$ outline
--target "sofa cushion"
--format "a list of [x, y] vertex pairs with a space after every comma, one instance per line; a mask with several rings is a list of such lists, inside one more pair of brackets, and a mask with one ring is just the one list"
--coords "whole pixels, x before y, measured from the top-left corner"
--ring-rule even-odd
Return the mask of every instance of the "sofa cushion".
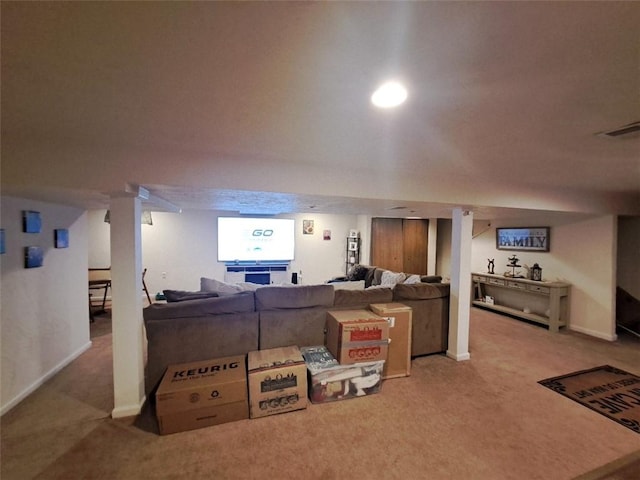
[[365, 290], [365, 280], [360, 280], [358, 281], [348, 281], [331, 283], [335, 290], [347, 289], [348, 290]]
[[259, 288], [265, 285], [249, 282], [227, 283], [213, 279], [202, 277], [200, 278], [201, 291], [208, 292], [215, 292], [220, 296], [229, 295], [233, 295], [237, 293], [257, 290]]
[[244, 292], [236, 295], [182, 301], [163, 304], [153, 304], [143, 309], [144, 321], [166, 319], [196, 317], [247, 312], [251, 312], [255, 311], [254, 292]]
[[200, 290], [207, 292], [217, 292], [220, 296], [227, 295], [231, 295], [242, 292], [244, 290], [238, 285], [230, 284], [213, 279], [209, 278], [201, 277], [200, 282]]
[[388, 303], [392, 301], [393, 293], [390, 288], [378, 287], [361, 290], [335, 290], [334, 307], [347, 307], [362, 308], [366, 307], [370, 304], [377, 303]]
[[321, 285], [311, 285], [269, 286], [258, 289], [255, 293], [256, 306], [256, 310], [293, 309], [326, 306], [332, 306], [334, 301], [334, 287], [330, 284], [323, 284]]
[[215, 292], [208, 292], [198, 291], [194, 292], [190, 291], [174, 290], [163, 290], [163, 293], [168, 303], [169, 302], [178, 302], [187, 300], [191, 300], [205, 298], [217, 297], [219, 295]]
[[298, 309], [260, 310], [259, 315], [260, 326], [259, 337], [259, 349], [268, 349], [292, 345], [303, 346], [323, 345], [325, 340], [325, 327], [328, 307], [315, 307]]
[[439, 298], [449, 296], [450, 284], [438, 284], [419, 283], [415, 284], [397, 284], [393, 290], [393, 301], [412, 300], [418, 300]]

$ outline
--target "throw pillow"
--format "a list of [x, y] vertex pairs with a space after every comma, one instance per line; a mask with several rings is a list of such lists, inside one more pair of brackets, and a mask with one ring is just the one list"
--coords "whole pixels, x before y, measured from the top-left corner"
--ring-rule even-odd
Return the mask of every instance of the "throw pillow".
[[167, 302], [178, 302], [188, 300], [198, 299], [205, 298], [218, 297], [218, 294], [214, 292], [196, 292], [176, 290], [162, 290]]
[[414, 274], [413, 275], [409, 275], [404, 281], [403, 283], [406, 284], [412, 284], [421, 283], [421, 279], [420, 275]]
[[385, 270], [386, 271], [382, 272], [381, 281], [380, 285], [392, 288], [394, 286], [398, 283], [402, 283], [406, 276], [404, 273], [398, 273]]
[[424, 275], [426, 276], [421, 276], [421, 281], [424, 283], [441, 283], [442, 281], [442, 277], [438, 275]]
[[242, 287], [236, 285], [230, 284], [213, 279], [201, 277], [200, 288], [201, 291], [210, 292], [215, 292], [221, 296], [228, 295], [232, 295], [243, 291]]
[[365, 266], [361, 265], [354, 265], [349, 271], [347, 277], [349, 281], [357, 281], [364, 280], [368, 270]]

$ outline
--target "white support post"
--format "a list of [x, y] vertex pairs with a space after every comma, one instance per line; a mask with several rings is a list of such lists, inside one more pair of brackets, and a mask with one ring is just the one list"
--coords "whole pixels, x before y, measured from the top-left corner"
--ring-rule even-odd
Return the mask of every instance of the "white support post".
[[473, 212], [456, 208], [453, 212], [451, 259], [450, 309], [449, 316], [449, 334], [447, 356], [459, 361], [470, 359], [469, 346], [470, 293], [471, 283], [471, 250], [473, 219]]
[[428, 234], [427, 257], [427, 275], [436, 275], [437, 255], [437, 218], [430, 218], [428, 225]]
[[133, 416], [140, 413], [145, 400], [144, 375], [142, 300], [141, 229], [141, 200], [137, 197], [129, 195], [120, 197], [112, 197], [110, 205], [111, 243], [112, 314], [113, 354], [114, 408], [112, 412], [112, 418]]

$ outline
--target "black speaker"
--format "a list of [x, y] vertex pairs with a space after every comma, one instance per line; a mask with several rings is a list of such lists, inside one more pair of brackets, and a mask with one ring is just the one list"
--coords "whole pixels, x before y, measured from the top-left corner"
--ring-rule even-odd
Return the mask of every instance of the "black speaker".
[[298, 282], [298, 274], [295, 272], [293, 272], [291, 278], [292, 285], [293, 284], [297, 284]]

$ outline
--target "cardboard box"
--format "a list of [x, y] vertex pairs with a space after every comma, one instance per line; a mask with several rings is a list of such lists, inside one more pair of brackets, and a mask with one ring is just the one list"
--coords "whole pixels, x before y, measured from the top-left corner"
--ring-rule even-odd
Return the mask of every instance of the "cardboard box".
[[389, 325], [385, 319], [367, 310], [345, 310], [343, 311], [329, 311], [327, 315], [327, 336], [326, 345], [331, 354], [343, 365], [364, 362], [387, 360], [388, 346]]
[[371, 304], [370, 308], [373, 312], [387, 320], [389, 324], [389, 346], [387, 359], [384, 366], [383, 375], [383, 379], [405, 377], [410, 375], [411, 365], [412, 319], [412, 308], [400, 303], [386, 303], [384, 304]]
[[248, 372], [250, 411], [250, 418], [256, 418], [307, 408], [307, 374], [306, 365], [298, 347], [294, 346], [248, 352]]
[[246, 401], [242, 402], [235, 402], [212, 407], [205, 407], [173, 413], [166, 414], [158, 418], [159, 430], [162, 435], [197, 429], [248, 418], [248, 406]]
[[172, 365], [168, 367], [156, 393], [156, 413], [161, 434], [173, 433], [248, 418], [248, 404], [246, 359], [244, 355]]
[[316, 346], [314, 347], [302, 347], [301, 351], [306, 363], [309, 374], [309, 396], [312, 403], [325, 403], [340, 400], [362, 397], [380, 392], [382, 383], [382, 373], [385, 361], [365, 362], [341, 366], [325, 346]]

